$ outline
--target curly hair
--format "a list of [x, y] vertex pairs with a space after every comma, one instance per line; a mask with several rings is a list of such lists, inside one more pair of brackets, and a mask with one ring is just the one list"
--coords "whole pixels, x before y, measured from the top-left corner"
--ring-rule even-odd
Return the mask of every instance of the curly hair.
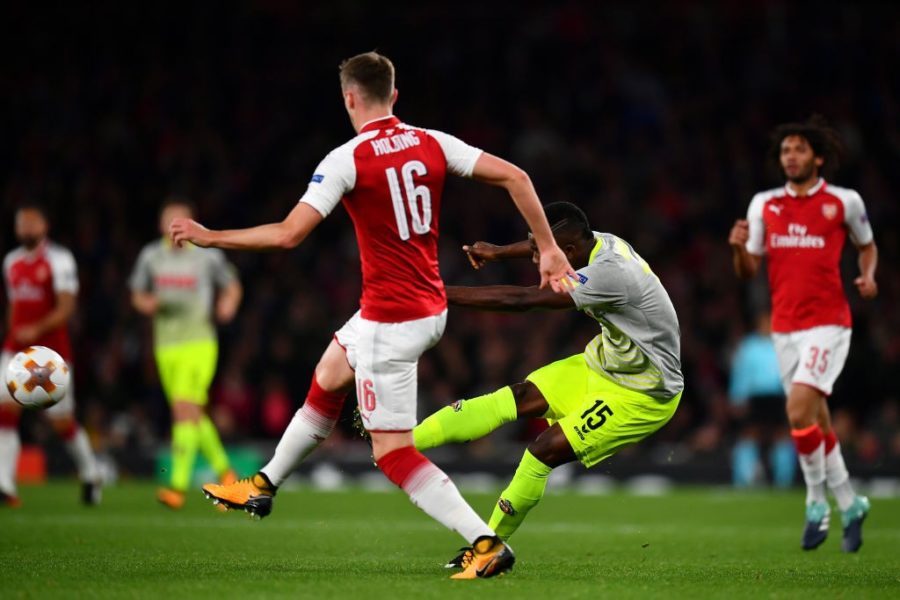
[[773, 131], [770, 137], [771, 141], [769, 156], [777, 170], [781, 173], [780, 157], [781, 145], [785, 138], [792, 136], [798, 136], [804, 138], [809, 144], [815, 156], [823, 159], [823, 164], [819, 171], [824, 177], [829, 177], [837, 171], [844, 154], [844, 146], [837, 131], [829, 126], [825, 118], [815, 113], [803, 123], [787, 123], [778, 125]]

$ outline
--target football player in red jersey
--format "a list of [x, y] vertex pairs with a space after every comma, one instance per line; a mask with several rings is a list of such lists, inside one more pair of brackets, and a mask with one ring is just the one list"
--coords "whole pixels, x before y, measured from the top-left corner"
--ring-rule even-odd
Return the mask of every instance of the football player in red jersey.
[[[15, 216], [15, 234], [21, 245], [7, 254], [3, 262], [3, 273], [7, 298], [7, 331], [0, 356], [0, 373], [5, 373], [7, 364], [16, 353], [32, 345], [40, 345], [52, 348], [71, 364], [72, 354], [67, 325], [75, 309], [78, 290], [78, 278], [74, 258], [69, 250], [48, 240], [48, 223], [44, 210], [35, 203], [19, 207]], [[63, 440], [77, 467], [82, 486], [82, 501], [89, 506], [100, 502], [100, 478], [96, 460], [85, 432], [76, 421], [73, 391], [70, 385], [64, 399], [45, 411], [54, 429]], [[18, 427], [20, 409], [2, 384], [0, 388], [0, 504], [18, 505], [15, 476], [20, 447]]]
[[856, 191], [828, 184], [821, 175], [836, 168], [841, 147], [838, 135], [817, 116], [804, 123], [780, 125], [773, 134], [773, 155], [780, 165], [787, 183], [782, 187], [758, 193], [751, 202], [746, 220], [737, 220], [729, 235], [735, 272], [742, 280], [754, 277], [759, 270], [763, 256], [767, 256], [769, 281], [772, 298], [772, 330], [787, 400], [786, 411], [807, 488], [806, 521], [801, 546], [808, 551], [817, 547], [827, 538], [830, 510], [826, 495], [826, 484], [834, 495], [841, 513], [843, 528], [842, 550], [855, 553], [862, 545], [862, 524], [869, 511], [869, 499], [855, 494], [831, 423], [827, 400], [849, 352], [851, 332], [850, 309], [841, 283], [839, 261], [848, 235], [858, 251], [859, 274], [853, 281], [861, 298], [870, 299], [878, 295], [875, 274], [878, 253], [863, 201]]
[[385, 57], [371, 51], [351, 58], [341, 65], [340, 78], [344, 104], [357, 136], [328, 154], [318, 166], [303, 197], [282, 222], [234, 231], [210, 231], [190, 219], [175, 220], [171, 227], [173, 242], [253, 250], [296, 247], [341, 201], [353, 221], [360, 249], [363, 289], [359, 311], [337, 333], [318, 364], [306, 401], [284, 434], [271, 461], [254, 476], [229, 486], [207, 484], [203, 490], [218, 502], [262, 516], [269, 513], [276, 488], [308, 453], [331, 432], [344, 400], [355, 379], [360, 414], [372, 437], [375, 462], [390, 480], [403, 489], [417, 506], [474, 545], [475, 561], [456, 578], [490, 577], [509, 569], [515, 560], [510, 549], [467, 504], [447, 476], [414, 448], [412, 430], [416, 423], [417, 362], [420, 355], [439, 341], [445, 327], [447, 301], [436, 258], [440, 206], [447, 173], [505, 188], [527, 223], [540, 250], [540, 283], [562, 293], [575, 273], [555, 241], [534, 188], [526, 173], [512, 164], [473, 147], [446, 133], [409, 126], [392, 115], [396, 96], [393, 64]]

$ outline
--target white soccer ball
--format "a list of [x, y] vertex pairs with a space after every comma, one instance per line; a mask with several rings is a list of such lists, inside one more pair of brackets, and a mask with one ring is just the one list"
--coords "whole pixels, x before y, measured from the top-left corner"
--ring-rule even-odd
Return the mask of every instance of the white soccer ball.
[[5, 383], [10, 394], [15, 401], [26, 408], [44, 409], [54, 405], [64, 398], [70, 384], [70, 372], [67, 364], [57, 352], [44, 346], [33, 346], [16, 354], [9, 363], [4, 375]]

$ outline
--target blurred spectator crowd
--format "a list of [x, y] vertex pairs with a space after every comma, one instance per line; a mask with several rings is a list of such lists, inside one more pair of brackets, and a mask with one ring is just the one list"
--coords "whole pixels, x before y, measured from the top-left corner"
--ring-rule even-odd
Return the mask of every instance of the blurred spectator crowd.
[[[165, 435], [168, 413], [157, 382], [147, 324], [130, 309], [126, 281], [139, 249], [157, 233], [157, 207], [168, 193], [186, 194], [200, 206], [200, 221], [214, 227], [241, 227], [282, 218], [302, 194], [318, 160], [353, 134], [342, 108], [336, 65], [348, 55], [375, 48], [393, 58], [398, 70], [398, 115], [409, 123], [445, 130], [524, 167], [532, 177], [543, 201], [568, 200], [583, 206], [596, 228], [628, 238], [662, 279], [680, 315], [686, 391], [676, 418], [647, 444], [678, 444], [698, 456], [722, 453], [737, 435], [727, 391], [732, 352], [768, 304], [765, 280], [742, 285], [732, 276], [727, 234], [733, 220], [744, 215], [752, 193], [781, 183], [766, 161], [769, 131], [775, 124], [821, 113], [841, 132], [848, 152], [836, 183], [859, 190], [866, 202], [881, 254], [878, 300], [864, 303], [848, 288], [856, 324], [850, 358], [832, 399], [835, 424], [850, 462], [887, 470], [900, 462], [900, 211], [893, 190], [900, 187], [900, 11], [888, 3], [814, 6], [782, 2], [636, 5], [628, 3], [418, 3], [389, 13], [380, 5], [350, 1], [304, 8], [276, 0], [262, 0], [235, 6], [116, 4], [100, 9], [70, 3], [40, 12], [26, 4], [3, 8], [14, 27], [1, 43], [8, 60], [0, 73], [3, 142], [0, 146], [0, 249], [13, 248], [11, 218], [18, 201], [36, 199], [49, 206], [54, 238], [75, 251], [83, 287], [75, 323], [77, 398], [96, 445], [116, 453], [156, 447]], [[349, 218], [339, 209], [298, 249], [291, 252], [229, 255], [240, 271], [247, 295], [236, 322], [220, 331], [222, 349], [211, 412], [227, 440], [276, 439], [304, 397], [315, 363], [334, 332], [356, 310], [360, 285], [357, 248]], [[579, 351], [596, 332], [594, 322], [579, 314], [500, 315], [453, 309], [443, 341], [420, 361], [420, 413], [521, 379], [536, 367]], [[536, 283], [536, 271], [528, 261], [471, 271], [459, 247], [479, 239], [500, 243], [522, 239], [526, 228], [502, 192], [454, 180], [443, 198], [442, 274], [448, 284]], [[534, 434], [525, 427], [497, 434], [506, 441]], [[855, 253], [847, 250], [845, 270], [848, 280], [855, 270]], [[492, 440], [464, 451], [491, 455]]]

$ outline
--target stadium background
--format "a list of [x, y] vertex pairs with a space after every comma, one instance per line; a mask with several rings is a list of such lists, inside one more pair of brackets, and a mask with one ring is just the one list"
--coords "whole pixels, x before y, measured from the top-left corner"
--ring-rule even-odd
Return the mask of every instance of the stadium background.
[[[878, 300], [863, 304], [851, 290], [855, 327], [850, 359], [832, 397], [836, 426], [855, 474], [896, 473], [900, 462], [900, 310], [900, 213], [896, 199], [900, 145], [900, 12], [889, 4], [831, 5], [826, 11], [789, 3], [631, 4], [449, 3], [395, 7], [347, 0], [314, 6], [271, 0], [220, 7], [135, 4], [43, 7], [18, 2], [4, 9], [9, 30], [2, 40], [0, 179], [0, 250], [13, 247], [11, 218], [17, 202], [33, 199], [50, 207], [54, 238], [73, 249], [79, 263], [82, 288], [74, 332], [78, 402], [95, 445], [127, 473], [150, 474], [156, 450], [166, 444], [168, 417], [153, 365], [148, 325], [130, 309], [126, 280], [140, 247], [156, 235], [157, 207], [168, 192], [186, 194], [199, 204], [203, 223], [232, 228], [281, 218], [301, 195], [319, 158], [353, 134], [340, 103], [336, 66], [348, 55], [375, 48], [390, 56], [398, 67], [398, 115], [410, 123], [442, 129], [520, 164], [530, 173], [543, 201], [570, 200], [584, 207], [596, 227], [630, 239], [662, 279], [681, 317], [686, 393], [676, 418], [649, 442], [610, 462], [612, 474], [641, 469], [715, 481], [727, 477], [727, 452], [734, 432], [727, 395], [730, 353], [766, 300], [764, 281], [740, 285], [732, 275], [726, 234], [755, 191], [778, 184], [777, 174], [766, 165], [767, 133], [777, 123], [822, 112], [841, 132], [849, 151], [836, 183], [859, 190], [868, 205], [881, 255]], [[304, 395], [315, 361], [335, 330], [356, 308], [359, 290], [358, 258], [350, 222], [337, 210], [301, 248], [285, 254], [229, 254], [240, 270], [247, 296], [235, 323], [221, 330], [222, 351], [212, 407], [226, 442], [267, 453]], [[421, 412], [512, 382], [552, 359], [580, 351], [596, 328], [580, 314], [498, 316], [453, 309], [445, 338], [421, 361]], [[470, 270], [458, 246], [479, 239], [505, 243], [523, 237], [524, 227], [504, 194], [465, 182], [452, 182], [444, 198], [441, 270], [447, 283], [536, 282], [530, 263], [495, 265], [480, 274]], [[527, 424], [442, 456], [476, 465], [515, 461], [520, 453], [510, 448], [534, 433]], [[365, 455], [346, 426], [322, 456]], [[26, 441], [53, 438], [38, 420], [27, 420]], [[67, 468], [62, 453], [51, 452], [51, 468]], [[854, 253], [847, 251], [845, 275], [854, 272]]]

